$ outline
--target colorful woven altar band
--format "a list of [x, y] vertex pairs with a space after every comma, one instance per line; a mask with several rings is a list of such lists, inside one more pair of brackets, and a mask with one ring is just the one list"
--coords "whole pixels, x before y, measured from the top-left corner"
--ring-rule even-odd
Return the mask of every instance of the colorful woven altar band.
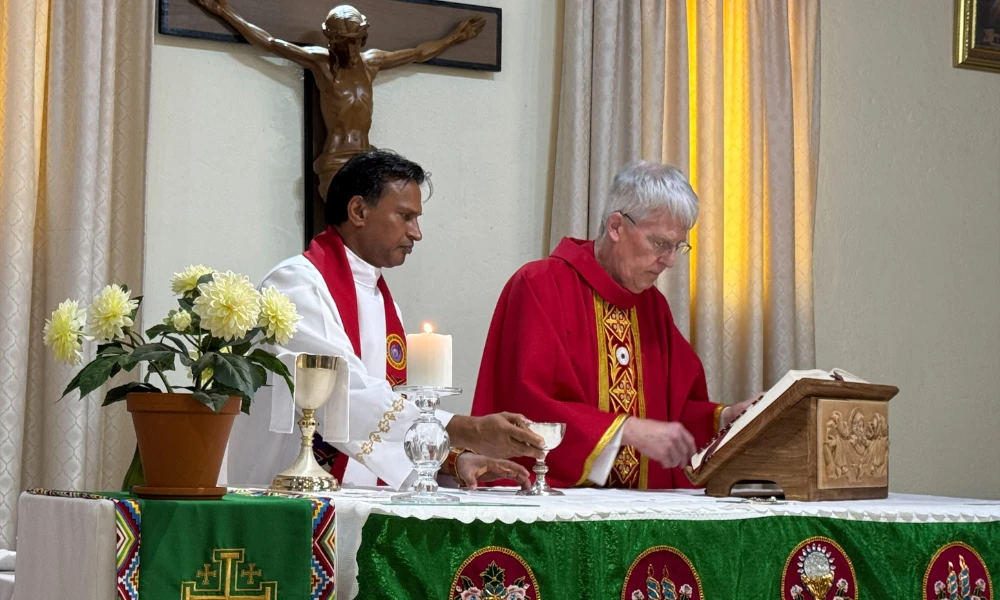
[[116, 514], [118, 600], [186, 600], [234, 598], [264, 600], [287, 598], [320, 600], [334, 597], [334, 508], [328, 499], [311, 499], [238, 494], [229, 494], [220, 501], [143, 500], [118, 493], [89, 494], [32, 490], [36, 494], [115, 502]]
[[[1000, 522], [968, 523], [890, 523], [829, 518], [784, 516], [723, 520], [627, 520], [515, 523], [406, 518], [372, 513], [365, 524], [357, 556], [359, 590], [377, 591], [378, 598], [503, 598], [556, 600], [586, 598], [644, 600], [672, 598], [694, 600], [767, 599], [804, 600], [868, 600], [995, 597], [990, 575], [1000, 568]], [[957, 595], [939, 595], [951, 588]]]

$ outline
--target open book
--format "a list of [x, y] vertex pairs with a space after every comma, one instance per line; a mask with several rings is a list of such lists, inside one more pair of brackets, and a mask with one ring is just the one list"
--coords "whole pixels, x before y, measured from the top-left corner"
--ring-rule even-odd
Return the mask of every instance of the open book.
[[813, 370], [790, 370], [771, 388], [760, 398], [749, 406], [744, 412], [739, 415], [728, 425], [719, 431], [709, 443], [692, 457], [691, 462], [692, 469], [697, 472], [709, 457], [731, 440], [750, 423], [760, 415], [797, 381], [804, 379], [810, 379], [864, 383], [868, 382], [847, 372], [840, 369], [835, 369], [828, 371], [815, 369]]

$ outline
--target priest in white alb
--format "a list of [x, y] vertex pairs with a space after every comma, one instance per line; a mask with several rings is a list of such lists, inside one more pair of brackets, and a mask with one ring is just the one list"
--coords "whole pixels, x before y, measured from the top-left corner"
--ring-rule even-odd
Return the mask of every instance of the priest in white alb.
[[[416, 476], [403, 449], [402, 439], [419, 410], [392, 389], [406, 380], [406, 339], [399, 310], [382, 276], [382, 269], [400, 266], [422, 236], [417, 221], [422, 212], [421, 187], [427, 176], [420, 166], [390, 151], [374, 150], [357, 154], [333, 178], [326, 201], [327, 230], [315, 237], [305, 253], [286, 259], [271, 270], [262, 283], [264, 290], [271, 285], [290, 298], [301, 318], [293, 338], [271, 349], [290, 366], [299, 352], [345, 357], [349, 368], [348, 382], [349, 420], [346, 437], [333, 434], [345, 424], [320, 421], [320, 433], [337, 438], [327, 441], [317, 434], [314, 453], [345, 485], [372, 486], [381, 482], [395, 489], [406, 489]], [[526, 486], [529, 474], [522, 466], [505, 459], [520, 456], [541, 457], [542, 439], [526, 428], [523, 416], [509, 413], [470, 417], [438, 411], [437, 416], [448, 432], [454, 449], [443, 471], [473, 488], [477, 481], [514, 479]], [[294, 461], [300, 446], [294, 401], [285, 385], [272, 385], [260, 390], [248, 419], [238, 419], [229, 445], [227, 480], [232, 485], [265, 484]]]

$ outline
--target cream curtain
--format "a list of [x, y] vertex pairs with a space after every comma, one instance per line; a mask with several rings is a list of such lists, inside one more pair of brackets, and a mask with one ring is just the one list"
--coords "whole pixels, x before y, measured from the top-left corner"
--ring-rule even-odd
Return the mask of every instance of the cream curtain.
[[[142, 282], [146, 140], [153, 3], [118, 0], [3, 0], [0, 4], [0, 547], [13, 547], [16, 527], [16, 503], [20, 491], [33, 485], [67, 489], [115, 489], [119, 484], [134, 450], [134, 433], [122, 405], [101, 410], [97, 392], [83, 401], [73, 397], [56, 402], [75, 370], [57, 364], [42, 343], [42, 327], [51, 310], [65, 297], [87, 303], [106, 282], [123, 282], [138, 290]], [[86, 345], [84, 360], [92, 359], [94, 347]]]
[[715, 0], [567, 0], [555, 178], [550, 235], [551, 247], [563, 236], [595, 236], [611, 179], [627, 163], [638, 158], [672, 163], [688, 174], [700, 199], [700, 219], [690, 238], [695, 250], [662, 278], [658, 285], [668, 297], [678, 326], [688, 336], [704, 363], [712, 399], [733, 403], [771, 385], [789, 369], [814, 367], [812, 272], [812, 239], [818, 141], [818, 2], [814, 0], [749, 0], [742, 2]]

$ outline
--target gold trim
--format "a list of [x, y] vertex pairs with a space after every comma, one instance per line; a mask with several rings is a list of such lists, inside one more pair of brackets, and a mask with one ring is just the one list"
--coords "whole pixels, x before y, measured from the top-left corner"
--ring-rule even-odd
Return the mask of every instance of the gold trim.
[[[598, 389], [599, 395], [598, 408], [604, 412], [610, 412], [610, 378], [607, 360], [607, 354], [608, 350], [606, 341], [604, 320], [606, 315], [603, 300], [595, 291], [593, 295], [594, 305], [595, 309], [598, 359]], [[607, 382], [609, 385], [602, 385]]]
[[957, 67], [996, 72], [1000, 73], [1000, 50], [975, 46], [975, 21], [978, 17], [975, 0], [956, 0], [954, 21], [955, 33], [953, 60], [953, 66]]
[[[205, 563], [202, 569], [197, 571], [194, 581], [181, 581], [181, 600], [229, 600], [233, 598], [240, 598], [246, 600], [278, 600], [278, 581], [253, 581], [262, 577], [262, 570], [256, 567], [256, 563], [245, 563], [245, 549], [232, 549], [214, 549], [212, 553], [212, 563]], [[240, 587], [240, 578], [246, 579], [248, 585], [257, 587]], [[213, 578], [216, 582], [215, 586], [209, 587]], [[241, 570], [241, 565], [248, 567]]]
[[925, 597], [930, 573], [935, 563], [942, 554], [951, 547], [958, 546], [967, 550], [973, 554], [979, 561], [986, 575], [987, 588], [992, 596], [993, 588], [991, 577], [986, 563], [977, 551], [970, 546], [962, 542], [956, 541], [952, 541], [940, 547], [936, 552], [928, 563], [923, 580], [923, 585], [921, 591], [922, 597]]
[[[598, 385], [598, 407], [602, 412], [623, 414], [640, 418], [647, 418], [643, 378], [641, 341], [637, 312], [634, 307], [627, 310], [610, 304], [595, 291], [593, 295], [597, 335]], [[607, 485], [644, 489], [648, 489], [649, 459], [632, 449], [628, 451], [638, 456], [638, 473], [629, 468], [628, 482], [624, 480], [617, 463], [612, 468]], [[620, 363], [616, 354], [619, 340], [629, 352], [629, 361], [625, 364]], [[629, 390], [618, 387], [622, 381], [628, 382]], [[584, 471], [584, 479], [589, 476], [589, 465]], [[618, 458], [625, 449], [621, 448]]]
[[[636, 374], [636, 387], [638, 406], [639, 418], [646, 419], [646, 409], [644, 391], [642, 361], [642, 349], [637, 315], [637, 311], [633, 308], [630, 312], [630, 320], [632, 325], [633, 335], [634, 355]], [[649, 462], [647, 457], [639, 452], [640, 462], [639, 483], [638, 485], [639, 489], [648, 489], [648, 476]]]
[[631, 415], [619, 414], [602, 436], [595, 447], [585, 461], [582, 475], [579, 481], [574, 485], [580, 486], [588, 479], [594, 463], [607, 446], [626, 420]]
[[633, 355], [636, 376], [635, 383], [638, 405], [638, 416], [642, 419], [646, 419], [646, 411], [643, 382], [642, 357], [641, 342], [636, 308], [632, 308], [629, 312], [633, 338]]
[[642, 552], [633, 562], [627, 572], [624, 580], [622, 584], [622, 600], [630, 600], [627, 596], [627, 584], [634, 570], [645, 557], [656, 552], [662, 551], [675, 554], [679, 557], [686, 563], [694, 577], [698, 588], [698, 596], [703, 600], [705, 600], [705, 596], [703, 586], [699, 575], [693, 564], [684, 553], [673, 547], [662, 545], [651, 547]]
[[354, 458], [361, 464], [365, 464], [364, 457], [372, 453], [375, 444], [382, 441], [381, 433], [389, 433], [391, 426], [389, 423], [396, 420], [396, 414], [402, 411], [404, 407], [404, 396], [399, 396], [393, 402], [391, 409], [385, 412], [378, 424], [378, 429], [370, 433], [367, 441], [362, 443], [360, 452], [356, 454]]
[[830, 538], [823, 536], [814, 536], [804, 540], [797, 545], [788, 556], [782, 574], [780, 593], [784, 599], [786, 579], [789, 566], [796, 555], [800, 550], [810, 543], [820, 541], [830, 544], [839, 551], [846, 561], [851, 572], [853, 582], [855, 587], [854, 598], [858, 599], [861, 597], [860, 592], [860, 587], [854, 569], [853, 564], [848, 555], [839, 544]]
[[714, 432], [717, 433], [721, 430], [721, 422], [722, 414], [726, 408], [726, 404], [720, 404], [714, 409], [713, 424]]
[[453, 581], [449, 595], [451, 598], [455, 591], [462, 573], [475, 559], [484, 554], [492, 552], [499, 552], [512, 557], [520, 563], [526, 570], [531, 583], [534, 587], [534, 592], [535, 600], [541, 600], [541, 596], [535, 576], [530, 564], [521, 557], [518, 553], [504, 547], [496, 546], [487, 546], [475, 552], [468, 557], [457, 570]]

